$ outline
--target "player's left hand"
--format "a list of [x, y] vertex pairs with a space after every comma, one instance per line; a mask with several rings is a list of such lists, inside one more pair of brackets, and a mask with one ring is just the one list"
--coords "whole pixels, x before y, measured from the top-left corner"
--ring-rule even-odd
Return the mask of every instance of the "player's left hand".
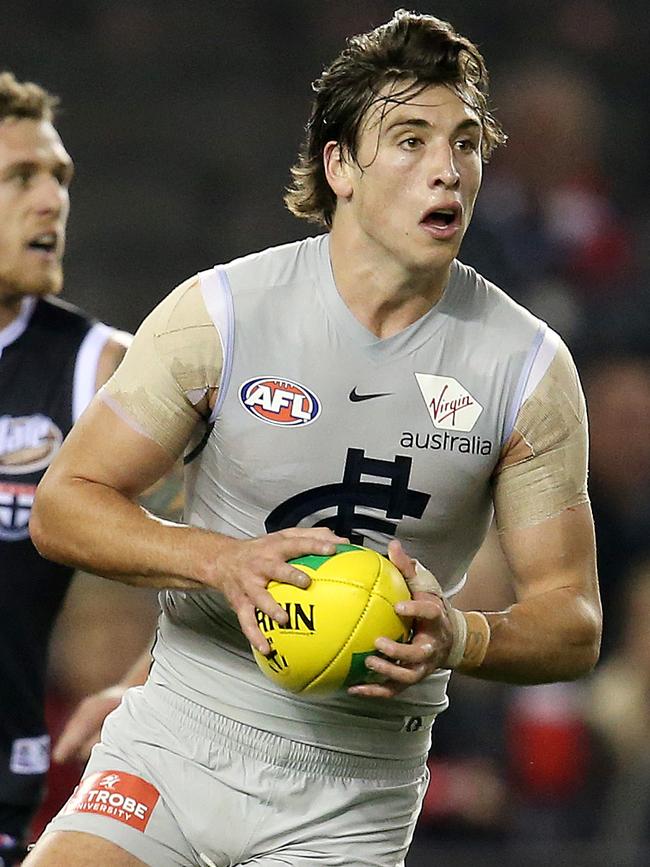
[[[407, 644], [399, 643], [384, 637], [379, 638], [374, 642], [379, 654], [370, 656], [365, 661], [370, 671], [382, 678], [382, 682], [357, 685], [348, 689], [349, 694], [358, 696], [390, 698], [419, 682], [439, 668], [443, 667], [452, 645], [453, 637], [453, 628], [443, 602], [438, 596], [428, 592], [415, 591], [411, 600], [399, 603], [396, 608], [399, 614], [412, 617], [414, 626], [412, 640]], [[392, 540], [388, 548], [389, 559], [397, 566], [408, 581], [416, 578], [416, 563], [404, 551], [399, 541]]]

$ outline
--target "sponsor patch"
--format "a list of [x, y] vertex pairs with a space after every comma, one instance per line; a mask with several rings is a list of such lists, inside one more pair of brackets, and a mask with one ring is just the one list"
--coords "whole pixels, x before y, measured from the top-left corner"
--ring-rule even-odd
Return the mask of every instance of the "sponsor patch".
[[144, 832], [150, 819], [153, 810], [160, 796], [158, 791], [153, 785], [141, 778], [126, 772], [109, 770], [96, 773], [81, 782], [63, 809], [62, 814], [85, 813], [100, 815], [115, 819], [137, 830]]
[[446, 431], [432, 433], [428, 432], [424, 433], [419, 432], [403, 431], [400, 437], [400, 447], [410, 449], [457, 452], [462, 454], [483, 455], [492, 455], [493, 447], [492, 442], [477, 435], [467, 436], [459, 434], [451, 434]]
[[277, 426], [294, 427], [309, 424], [319, 416], [321, 409], [321, 403], [315, 394], [304, 386], [296, 382], [276, 377], [265, 376], [251, 379], [243, 383], [239, 391], [240, 402], [246, 410], [264, 422]]
[[467, 432], [472, 430], [483, 410], [483, 406], [455, 379], [451, 377], [419, 373], [414, 373], [434, 426], [440, 429]]

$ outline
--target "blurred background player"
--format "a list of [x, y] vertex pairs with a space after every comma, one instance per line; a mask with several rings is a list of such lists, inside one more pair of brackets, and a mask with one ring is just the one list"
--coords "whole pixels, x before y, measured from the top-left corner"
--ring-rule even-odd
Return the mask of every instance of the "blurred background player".
[[[0, 542], [2, 627], [0, 631], [0, 864], [12, 864], [20, 855], [29, 822], [40, 801], [50, 758], [50, 741], [44, 718], [44, 693], [48, 641], [74, 570], [41, 558], [30, 541], [28, 523], [35, 488], [72, 425], [123, 357], [128, 336], [107, 327], [57, 298], [63, 286], [63, 263], [73, 163], [52, 121], [58, 99], [33, 82], [20, 83], [10, 72], [0, 73]], [[115, 706], [118, 693], [114, 690], [101, 707], [89, 703], [81, 712], [87, 727], [75, 737], [72, 731], [67, 739], [87, 741], [98, 717]]]

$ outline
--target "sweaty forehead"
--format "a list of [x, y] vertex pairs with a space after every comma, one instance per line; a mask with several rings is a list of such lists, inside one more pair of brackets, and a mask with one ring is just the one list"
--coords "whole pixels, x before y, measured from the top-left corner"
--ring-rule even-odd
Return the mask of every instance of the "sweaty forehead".
[[30, 162], [48, 164], [55, 163], [70, 164], [71, 160], [56, 129], [50, 121], [27, 118], [18, 118], [10, 117], [0, 121], [0, 166], [6, 166], [13, 163], [22, 162]]
[[434, 85], [419, 87], [414, 84], [407, 89], [403, 82], [394, 82], [383, 87], [367, 113], [363, 127], [367, 132], [380, 127], [384, 130], [394, 124], [410, 120], [420, 120], [435, 126], [443, 123], [455, 126], [469, 120], [479, 122], [476, 112], [459, 97], [455, 92], [445, 85]]

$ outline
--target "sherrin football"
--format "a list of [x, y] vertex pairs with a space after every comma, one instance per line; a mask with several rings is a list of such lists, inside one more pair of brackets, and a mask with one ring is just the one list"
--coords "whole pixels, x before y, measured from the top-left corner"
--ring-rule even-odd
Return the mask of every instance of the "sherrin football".
[[372, 549], [351, 545], [338, 545], [336, 554], [329, 556], [310, 555], [289, 561], [293, 566], [309, 575], [312, 584], [305, 590], [286, 583], [270, 582], [267, 589], [289, 615], [288, 623], [282, 626], [257, 609], [257, 623], [272, 647], [268, 657], [252, 649], [257, 664], [267, 677], [290, 692], [306, 695], [325, 695], [378, 678], [365, 665], [366, 656], [378, 652], [373, 645], [377, 637], [384, 636], [400, 642], [409, 641], [412, 620], [398, 615], [394, 609], [395, 603], [412, 598], [401, 572], [387, 559]]

